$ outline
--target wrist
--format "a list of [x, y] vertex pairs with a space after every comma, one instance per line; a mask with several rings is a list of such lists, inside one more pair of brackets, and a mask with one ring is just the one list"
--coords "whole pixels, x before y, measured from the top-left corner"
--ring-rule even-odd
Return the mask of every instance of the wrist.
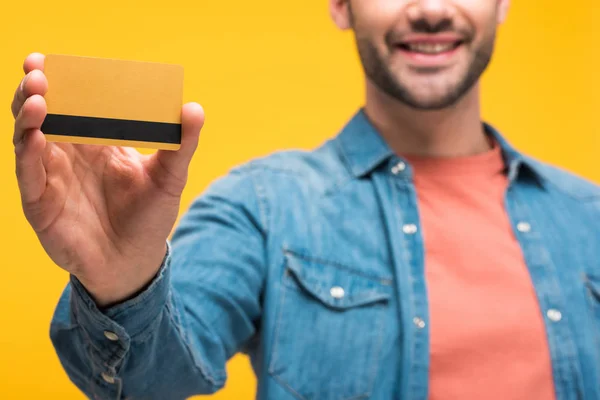
[[[145, 291], [153, 282], [161, 268], [168, 253], [168, 246], [165, 244], [163, 251], [154, 256], [139, 262], [131, 263], [120, 268], [115, 268], [116, 273], [111, 274], [110, 280], [104, 273], [102, 279], [90, 279], [82, 276], [77, 278], [82, 285], [86, 289], [98, 308], [105, 309], [127, 301], [136, 297]], [[132, 265], [138, 266], [132, 269]]]

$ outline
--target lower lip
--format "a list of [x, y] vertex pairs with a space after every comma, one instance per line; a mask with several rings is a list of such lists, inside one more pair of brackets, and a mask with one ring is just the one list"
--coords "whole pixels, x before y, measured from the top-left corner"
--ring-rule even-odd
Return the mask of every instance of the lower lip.
[[429, 54], [410, 51], [403, 48], [397, 48], [397, 51], [401, 53], [405, 57], [410, 60], [412, 64], [416, 66], [431, 67], [442, 66], [450, 61], [456, 54], [461, 48], [464, 44], [461, 44], [455, 48], [441, 53], [433, 54]]

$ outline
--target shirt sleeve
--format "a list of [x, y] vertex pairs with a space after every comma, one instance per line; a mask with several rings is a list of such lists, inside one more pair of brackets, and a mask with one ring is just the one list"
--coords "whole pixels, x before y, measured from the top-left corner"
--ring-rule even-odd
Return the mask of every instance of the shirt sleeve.
[[167, 253], [154, 280], [136, 297], [107, 309], [99, 309], [81, 283], [72, 276], [59, 301], [51, 324], [50, 335], [60, 361], [72, 382], [91, 399], [143, 398], [148, 399], [184, 399], [192, 395], [213, 393], [224, 386], [226, 377], [225, 366], [227, 361], [255, 335], [261, 312], [260, 297], [263, 287], [265, 268], [265, 222], [267, 218], [266, 201], [256, 196], [264, 191], [256, 189], [255, 170], [239, 168], [212, 184], [204, 194], [196, 199], [182, 218], [167, 247]]

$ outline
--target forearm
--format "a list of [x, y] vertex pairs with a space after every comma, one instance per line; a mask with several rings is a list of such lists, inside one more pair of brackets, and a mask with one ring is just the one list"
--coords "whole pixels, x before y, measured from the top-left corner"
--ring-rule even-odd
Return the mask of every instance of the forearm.
[[134, 299], [108, 310], [99, 310], [89, 295], [75, 278], [65, 291], [58, 306], [51, 328], [51, 338], [61, 362], [70, 378], [89, 398], [110, 399], [132, 398], [157, 399], [183, 399], [195, 394], [213, 393], [223, 385], [225, 377], [218, 373], [223, 368], [210, 368], [211, 363], [223, 364], [227, 361], [217, 353], [212, 353], [208, 361], [200, 348], [218, 348], [218, 342], [210, 332], [194, 332], [194, 343], [203, 345], [192, 348], [188, 337], [183, 308], [170, 284], [169, 256], [167, 257], [156, 278], [146, 290]]
[[266, 208], [262, 213], [252, 182], [245, 173], [238, 171], [214, 183], [204, 196], [199, 197], [184, 216], [173, 236], [164, 261], [150, 285], [134, 298], [107, 310], [100, 310], [79, 281], [72, 279], [59, 304], [52, 325], [51, 337], [64, 367], [73, 381], [91, 398], [112, 399], [175, 399], [214, 392], [224, 385], [227, 361], [256, 334], [261, 314], [261, 295], [265, 278], [265, 230], [263, 226], [267, 218]]

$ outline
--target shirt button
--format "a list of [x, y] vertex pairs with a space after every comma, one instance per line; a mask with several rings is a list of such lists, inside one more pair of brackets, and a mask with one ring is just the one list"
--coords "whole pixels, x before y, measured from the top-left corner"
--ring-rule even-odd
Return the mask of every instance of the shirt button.
[[415, 317], [413, 320], [414, 324], [420, 329], [421, 329], [425, 328], [426, 324], [424, 320], [418, 317]]
[[394, 175], [396, 175], [406, 169], [406, 164], [403, 162], [399, 162], [398, 164], [393, 167], [392, 168], [391, 170]]
[[531, 231], [531, 226], [529, 223], [525, 222], [519, 222], [517, 226], [517, 229], [521, 232], [526, 233]]
[[113, 341], [118, 341], [119, 339], [118, 335], [113, 332], [109, 331], [104, 331], [104, 335], [108, 340]]
[[547, 311], [547, 315], [550, 320], [554, 322], [559, 322], [562, 318], [562, 313], [558, 310], [554, 309], [550, 309]]
[[414, 224], [407, 224], [403, 226], [403, 232], [406, 234], [415, 234], [418, 230], [417, 226]]
[[106, 381], [107, 383], [114, 384], [115, 382], [115, 378], [112, 376], [104, 372], [100, 374], [105, 382]]
[[340, 299], [344, 297], [345, 296], [345, 292], [343, 288], [339, 286], [335, 286], [330, 289], [330, 293], [332, 297], [336, 299]]

